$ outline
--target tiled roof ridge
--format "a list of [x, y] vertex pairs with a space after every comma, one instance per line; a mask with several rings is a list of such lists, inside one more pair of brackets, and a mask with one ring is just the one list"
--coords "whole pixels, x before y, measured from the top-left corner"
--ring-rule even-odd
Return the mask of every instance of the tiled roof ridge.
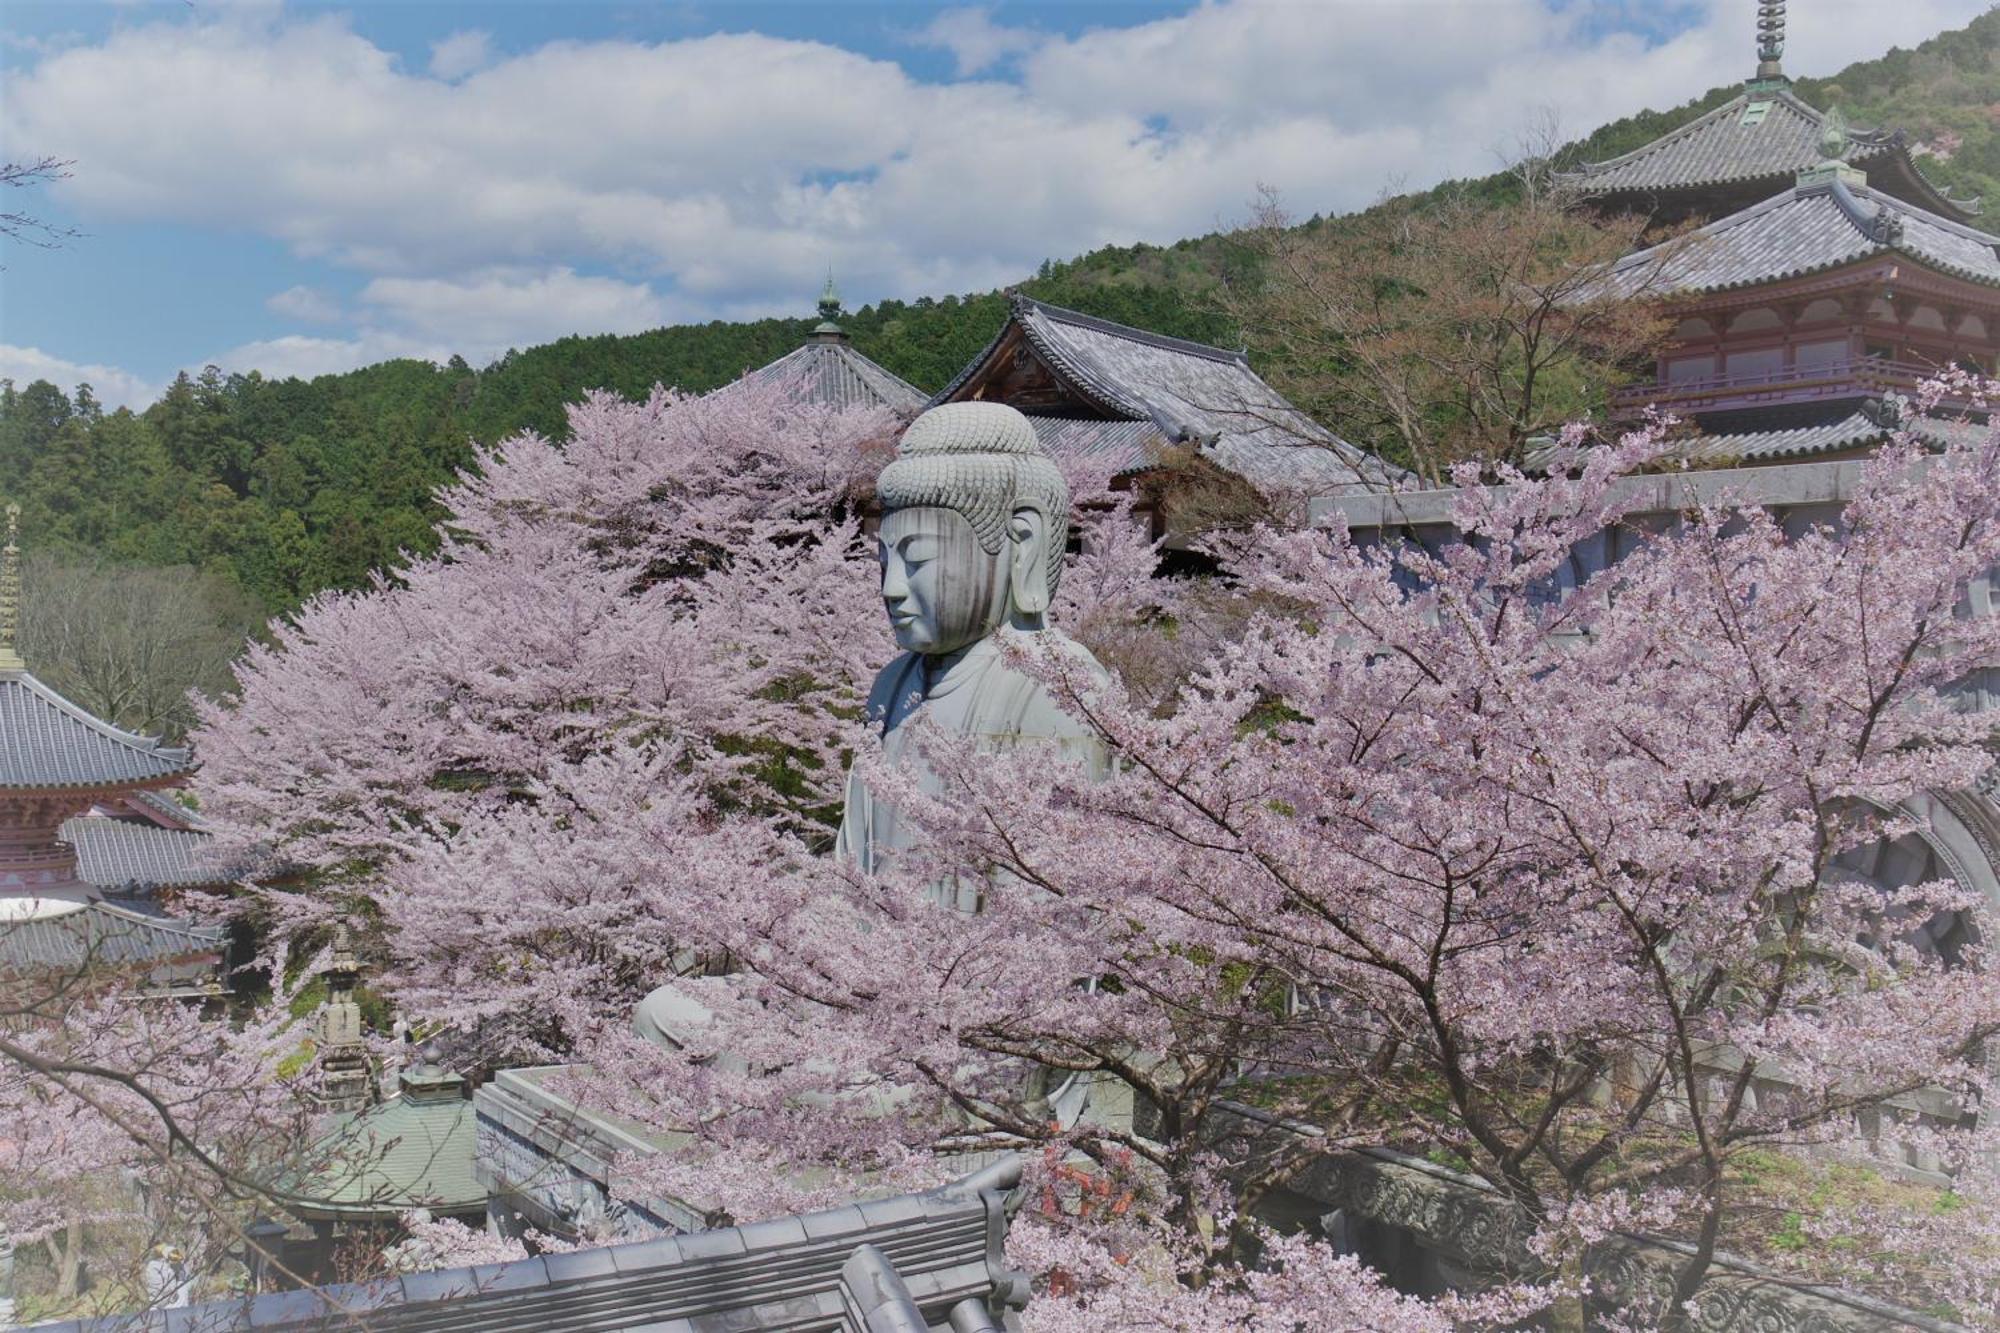
[[[1580, 181], [1641, 159], [1692, 136], [1710, 125], [1740, 114], [1747, 102], [1768, 100], [1781, 105], [1818, 126], [1824, 126], [1826, 115], [1802, 100], [1788, 89], [1760, 92], [1746, 89], [1713, 109], [1639, 146], [1614, 156], [1580, 164], [1571, 170], [1560, 174], [1565, 180]], [[1844, 160], [1870, 156], [1899, 145], [1906, 137], [1903, 132], [1850, 127], [1846, 131], [1850, 146]], [[1722, 179], [1747, 180], [1759, 178], [1754, 174]], [[1760, 174], [1779, 176], [1784, 172], [1769, 172]]]
[[1010, 306], [1017, 312], [1024, 309], [1045, 315], [1055, 320], [1145, 345], [1211, 360], [1247, 366], [1248, 362], [1243, 353], [1149, 331], [1048, 303], [1019, 292], [1009, 292]]
[[0, 673], [0, 680], [12, 680], [25, 685], [45, 700], [106, 738], [135, 749], [165, 757], [184, 757], [192, 753], [185, 747], [173, 747], [162, 745], [159, 738], [126, 731], [98, 717], [68, 699], [26, 670]]
[[[1841, 189], [1851, 195], [1859, 195], [1876, 203], [1878, 207], [1913, 217], [1927, 224], [1953, 233], [1965, 239], [1989, 246], [2000, 246], [2000, 235], [1985, 232], [1969, 224], [1946, 217], [1899, 198], [1871, 185], [1848, 185], [1840, 183]], [[1805, 187], [1800, 193], [1809, 192], [1812, 187]], [[1960, 204], [1968, 201], [1952, 201]]]
[[116, 920], [146, 928], [208, 947], [222, 944], [226, 939], [226, 931], [222, 927], [201, 925], [189, 920], [167, 916], [157, 916], [139, 912], [103, 899], [90, 903], [91, 907]]
[[[1008, 1265], [1003, 1244], [1022, 1165], [1011, 1156], [963, 1179], [936, 1189], [708, 1230], [541, 1255], [500, 1263], [433, 1270], [361, 1282], [208, 1302], [168, 1315], [172, 1328], [294, 1330], [298, 1333], [360, 1323], [378, 1329], [495, 1333], [558, 1328], [609, 1333], [640, 1328], [839, 1328], [843, 1265], [859, 1246], [874, 1246], [915, 1294], [906, 1315], [934, 1320], [951, 1310], [950, 1326], [989, 1327], [1028, 1299], [1027, 1276]], [[131, 1327], [129, 1315], [38, 1326], [48, 1333], [111, 1333]]]
[[0, 690], [11, 684], [19, 687], [31, 698], [60, 717], [127, 753], [132, 760], [164, 765], [156, 771], [82, 775], [57, 780], [28, 782], [24, 785], [52, 789], [131, 788], [185, 776], [195, 769], [190, 748], [162, 745], [160, 739], [123, 730], [63, 696], [26, 669], [0, 670]]
[[[1788, 280], [1834, 269], [1890, 252], [1931, 270], [1988, 286], [2000, 286], [2000, 277], [1967, 268], [1914, 246], [1900, 223], [1905, 217], [1991, 249], [2000, 257], [2000, 238], [1914, 205], [1877, 188], [1835, 180], [1800, 184], [1709, 223], [1691, 233], [1633, 253], [1616, 262], [1607, 273], [1614, 274], [1645, 266], [1667, 247], [1699, 243], [1702, 237], [1716, 238], [1774, 211], [1823, 195], [1830, 199], [1850, 226], [1869, 244], [1866, 249], [1788, 271], [1702, 287], [1697, 290], [1720, 291], [1783, 278]], [[1885, 218], [1892, 217], [1898, 225], [1884, 226]], [[1865, 202], [1876, 206], [1872, 212], [1860, 206]]]
[[891, 409], [923, 403], [926, 398], [922, 391], [868, 357], [849, 342], [810, 339], [765, 365], [745, 372], [745, 378], [763, 380], [793, 375], [803, 382], [811, 383], [824, 371], [830, 359]]

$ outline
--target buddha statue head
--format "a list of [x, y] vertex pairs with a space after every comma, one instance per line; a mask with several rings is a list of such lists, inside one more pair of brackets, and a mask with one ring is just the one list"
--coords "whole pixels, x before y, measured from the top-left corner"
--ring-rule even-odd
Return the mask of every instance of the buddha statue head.
[[925, 656], [947, 655], [975, 643], [1005, 625], [1039, 630], [1059, 580], [1068, 527], [1068, 488], [1058, 468], [1042, 447], [1029, 420], [1013, 407], [970, 401], [936, 407], [919, 416], [902, 437], [897, 456], [880, 475], [877, 492], [884, 511], [879, 532], [883, 598], [900, 648]]

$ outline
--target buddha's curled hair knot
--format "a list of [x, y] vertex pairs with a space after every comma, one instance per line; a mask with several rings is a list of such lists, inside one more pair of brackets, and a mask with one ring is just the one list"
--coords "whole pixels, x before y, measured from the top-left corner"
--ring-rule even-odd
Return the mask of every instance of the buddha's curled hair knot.
[[897, 458], [884, 469], [876, 486], [883, 511], [931, 505], [950, 509], [967, 518], [987, 554], [997, 553], [1005, 543], [1007, 521], [1016, 508], [1033, 507], [1046, 517], [1049, 532], [1047, 579], [1051, 595], [1058, 585], [1070, 518], [1068, 487], [1059, 469], [1042, 446], [1029, 420], [1016, 409], [1001, 404], [973, 402], [948, 404], [928, 410], [916, 419], [901, 438]]

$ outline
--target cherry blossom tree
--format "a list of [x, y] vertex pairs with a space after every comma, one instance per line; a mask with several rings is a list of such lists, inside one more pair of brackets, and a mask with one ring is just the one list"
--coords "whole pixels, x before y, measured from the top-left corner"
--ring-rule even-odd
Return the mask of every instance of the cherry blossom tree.
[[[254, 895], [277, 938], [306, 940], [335, 912], [371, 921], [381, 983], [414, 1018], [468, 1024], [507, 1015], [534, 1053], [589, 1066], [566, 1086], [584, 1103], [691, 1136], [693, 1149], [636, 1163], [628, 1187], [716, 1198], [740, 1218], [942, 1177], [990, 1150], [1030, 1150], [1043, 1200], [1019, 1241], [1045, 1278], [1032, 1318], [1044, 1327], [1425, 1328], [1516, 1319], [1540, 1301], [1576, 1327], [1589, 1251], [1617, 1229], [1667, 1228], [1695, 1242], [1663, 1320], [1682, 1319], [1724, 1234], [1741, 1152], [1852, 1140], [1857, 1117], [1923, 1088], [1973, 1101], [1988, 1091], [1978, 1051], [2000, 1020], [1975, 903], [1948, 882], [1884, 890], [1845, 873], [1849, 852], [1918, 827], [1917, 796], [1971, 787], [1992, 769], [1992, 722], [1957, 705], [1956, 684], [2000, 659], [1997, 622], [1958, 614], [1970, 586], [2000, 564], [2000, 448], [1888, 448], [1866, 468], [1838, 525], [1789, 535], [1769, 516], [1716, 501], [1577, 587], [1568, 553], [1624, 514], [1620, 480], [1661, 453], [1651, 433], [1572, 459], [1574, 476], [1462, 492], [1454, 547], [1366, 546], [1342, 531], [1244, 533], [1219, 549], [1241, 609], [1234, 633], [1195, 632], [1188, 590], [1153, 578], [1146, 544], [1105, 507], [1056, 612], [1128, 678], [1099, 689], [1061, 661], [1025, 660], [1105, 736], [1118, 768], [1100, 784], [1034, 753], [982, 754], [935, 736], [922, 750], [944, 796], [889, 768], [857, 715], [862, 682], [889, 656], [858, 506], [891, 424], [751, 390], [578, 407], [568, 443], [513, 439], [450, 493], [447, 544], [366, 593], [318, 598], [242, 666], [238, 698], [209, 707], [199, 734], [207, 807], [231, 837], [309, 871], [305, 889]], [[1407, 1302], [1328, 1249], [1262, 1232], [1255, 1206], [1314, 1157], [1365, 1144], [1440, 1154], [1485, 1177], [1531, 1221], [1546, 1272], [1453, 1305]], [[875, 877], [826, 855], [848, 761], [927, 833], [924, 850]], [[694, 1016], [666, 1050], [631, 1033], [633, 1003], [666, 982]], [[1315, 1131], [1237, 1152], [1245, 1102]], [[1947, 911], [1975, 926], [1955, 958], [1918, 948], [1915, 928]], [[947, 874], [989, 882], [978, 915], [939, 909], [930, 885]]]
[[312, 1068], [299, 1060], [300, 1035], [283, 1000], [242, 1022], [148, 993], [144, 977], [94, 958], [88, 966], [10, 978], [0, 1007], [0, 1236], [13, 1246], [44, 1245], [57, 1272], [53, 1296], [59, 1303], [75, 1298], [85, 1260], [108, 1286], [137, 1290], [141, 1267], [154, 1245], [173, 1246], [192, 1273], [214, 1272], [230, 1254], [245, 1223], [260, 1210], [280, 1206], [309, 1159], [319, 1111]]

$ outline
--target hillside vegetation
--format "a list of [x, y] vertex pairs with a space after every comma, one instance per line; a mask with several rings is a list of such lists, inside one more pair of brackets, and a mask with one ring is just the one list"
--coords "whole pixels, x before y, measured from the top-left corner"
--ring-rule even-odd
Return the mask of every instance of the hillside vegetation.
[[[801, 318], [667, 327], [635, 335], [576, 336], [508, 354], [484, 369], [401, 360], [307, 381], [210, 372], [181, 378], [144, 412], [103, 412], [86, 390], [71, 399], [49, 384], [0, 385], [0, 492], [19, 499], [35, 547], [149, 565], [190, 565], [226, 577], [273, 611], [286, 611], [320, 588], [357, 586], [405, 550], [432, 542], [433, 491], [469, 462], [474, 446], [526, 429], [560, 435], [565, 404], [594, 386], [639, 396], [659, 382], [698, 392], [715, 387], [798, 346], [813, 322], [801, 293]], [[1962, 196], [1983, 195], [2000, 206], [2000, 13], [1989, 12], [1960, 30], [1796, 86], [1802, 98], [1822, 108], [1838, 106], [1853, 124], [1898, 126], [1930, 150], [1925, 169]], [[1237, 333], [1207, 293], [1238, 256], [1226, 236], [1210, 235], [1165, 246], [1110, 247], [1066, 262], [1047, 262], [1020, 286], [1039, 298], [1168, 334], [1235, 346]], [[1004, 296], [992, 292], [868, 305], [843, 319], [859, 349], [924, 390], [935, 390], [982, 348], [1004, 317]], [[1565, 160], [1588, 160], [1627, 151], [1735, 95], [1732, 82], [1680, 107], [1611, 122], [1563, 150]], [[1435, 187], [1502, 201], [1512, 184], [1505, 174]]]

